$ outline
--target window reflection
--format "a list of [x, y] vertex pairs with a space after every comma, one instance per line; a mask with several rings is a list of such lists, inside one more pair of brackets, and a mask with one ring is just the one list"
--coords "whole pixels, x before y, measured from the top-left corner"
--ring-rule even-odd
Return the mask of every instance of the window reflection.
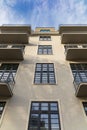
[[56, 102], [33, 102], [32, 105], [31, 114], [30, 118], [29, 129], [27, 130], [60, 130], [60, 125], [59, 116], [58, 107]]

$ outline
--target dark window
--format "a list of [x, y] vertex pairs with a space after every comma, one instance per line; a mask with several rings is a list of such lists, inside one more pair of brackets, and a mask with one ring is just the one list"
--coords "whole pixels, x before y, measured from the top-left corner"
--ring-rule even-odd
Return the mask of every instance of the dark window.
[[50, 32], [50, 29], [41, 29], [40, 32]]
[[0, 100], [0, 119], [1, 117], [3, 112], [6, 102], [1, 102]]
[[39, 45], [38, 48], [38, 54], [50, 54], [48, 55], [52, 54], [52, 46], [50, 45]]
[[87, 45], [82, 45], [83, 48], [87, 48]]
[[39, 40], [42, 41], [50, 41], [51, 40], [51, 36], [40, 36]]
[[12, 45], [12, 48], [18, 48], [22, 50], [23, 51], [24, 51], [25, 45]]
[[56, 83], [55, 78], [54, 68], [54, 64], [52, 63], [37, 63], [36, 66], [35, 74], [34, 83], [37, 84], [55, 84]]
[[0, 48], [7, 48], [8, 45], [4, 44], [0, 44]]
[[87, 116], [87, 102], [83, 102], [83, 106], [86, 114]]
[[78, 46], [73, 44], [69, 45], [65, 45], [64, 47], [65, 49], [72, 48], [78, 48]]
[[19, 64], [15, 64], [5, 63], [7, 64], [3, 63], [0, 67], [0, 81], [3, 82], [8, 82], [13, 81], [16, 74], [17, 69]]
[[59, 111], [57, 102], [32, 102], [31, 106], [30, 117], [29, 123], [28, 130], [61, 130], [60, 125]]
[[74, 63], [70, 64], [71, 68], [74, 78], [75, 82], [79, 83], [83, 82], [87, 82], [87, 64], [72, 64]]

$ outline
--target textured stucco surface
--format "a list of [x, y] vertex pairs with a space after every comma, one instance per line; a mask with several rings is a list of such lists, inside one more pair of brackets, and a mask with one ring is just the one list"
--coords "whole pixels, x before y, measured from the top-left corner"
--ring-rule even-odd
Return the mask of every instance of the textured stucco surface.
[[[84, 110], [82, 106], [81, 99], [75, 97], [75, 91], [73, 83], [73, 77], [70, 69], [69, 62], [65, 60], [64, 48], [62, 44], [61, 45], [61, 40], [60, 36], [52, 36], [52, 40], [50, 41], [39, 41], [39, 37], [38, 36], [32, 37], [30, 37], [30, 45], [26, 46], [25, 50], [24, 61], [21, 62], [18, 69], [15, 79], [16, 82], [14, 88], [13, 93], [13, 97], [8, 100], [7, 99], [7, 103], [3, 116], [2, 120], [1, 118], [0, 130], [27, 130], [29, 118], [30, 109], [31, 101], [58, 101], [59, 105], [60, 118], [61, 124], [61, 130], [87, 130], [87, 118], [85, 114]], [[34, 85], [33, 80], [34, 80], [34, 76], [35, 68], [36, 63], [54, 63], [56, 80], [56, 85]], [[39, 45], [52, 45], [53, 51], [53, 55], [37, 55], [38, 44]]]

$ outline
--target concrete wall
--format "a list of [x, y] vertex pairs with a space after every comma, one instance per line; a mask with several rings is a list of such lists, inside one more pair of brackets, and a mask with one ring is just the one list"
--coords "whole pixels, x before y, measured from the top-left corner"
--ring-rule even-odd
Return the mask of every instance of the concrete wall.
[[[20, 63], [20, 65], [17, 72], [15, 80], [16, 81], [13, 92], [13, 97], [8, 100], [7, 99], [7, 104], [0, 122], [0, 130], [27, 130], [29, 118], [30, 109], [31, 101], [58, 101], [59, 105], [59, 109], [61, 125], [61, 130], [87, 130], [87, 118], [84, 111], [81, 100], [75, 97], [75, 91], [73, 83], [73, 77], [70, 68], [69, 64], [65, 59], [64, 48], [60, 40], [60, 36], [52, 36], [52, 40], [50, 41], [39, 41], [39, 36], [31, 37], [30, 38], [30, 45], [29, 45], [25, 48], [25, 52], [24, 61]], [[56, 80], [56, 85], [34, 85], [33, 80], [34, 82], [34, 75], [36, 63], [54, 63], [55, 72]], [[38, 45], [52, 45], [53, 51], [53, 55], [37, 55]]]
[[55, 32], [55, 28], [53, 27], [37, 27], [35, 30], [35, 32], [40, 32], [40, 30], [49, 30], [53, 32]]

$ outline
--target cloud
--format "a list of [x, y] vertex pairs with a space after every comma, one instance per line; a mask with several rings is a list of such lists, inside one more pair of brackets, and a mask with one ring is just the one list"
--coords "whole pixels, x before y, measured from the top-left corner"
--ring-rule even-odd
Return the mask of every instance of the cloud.
[[15, 12], [17, 11], [12, 8], [16, 3], [18, 1], [14, 0], [0, 0], [0, 25], [5, 24], [12, 24], [16, 23], [14, 24], [18, 23], [16, 24], [20, 23], [24, 23], [24, 19], [23, 19], [22, 15], [17, 12]]
[[87, 13], [86, 15], [87, 7], [87, 3], [85, 3], [85, 0], [78, 0], [80, 1], [76, 0], [34, 0], [34, 7], [31, 13], [32, 13], [32, 15], [29, 19], [31, 24], [32, 24], [33, 27], [38, 26], [53, 26], [57, 28], [61, 24], [86, 24], [87, 22]]
[[[0, 0], [0, 24], [8, 23], [12, 24], [14, 23], [19, 24], [17, 23], [31, 24], [32, 28], [35, 28], [37, 26], [53, 26], [57, 28], [61, 24], [86, 24], [87, 22], [87, 4], [86, 0], [52, 0], [18, 0]], [[20, 10], [18, 9], [20, 8]], [[19, 6], [20, 4], [20, 7]]]

